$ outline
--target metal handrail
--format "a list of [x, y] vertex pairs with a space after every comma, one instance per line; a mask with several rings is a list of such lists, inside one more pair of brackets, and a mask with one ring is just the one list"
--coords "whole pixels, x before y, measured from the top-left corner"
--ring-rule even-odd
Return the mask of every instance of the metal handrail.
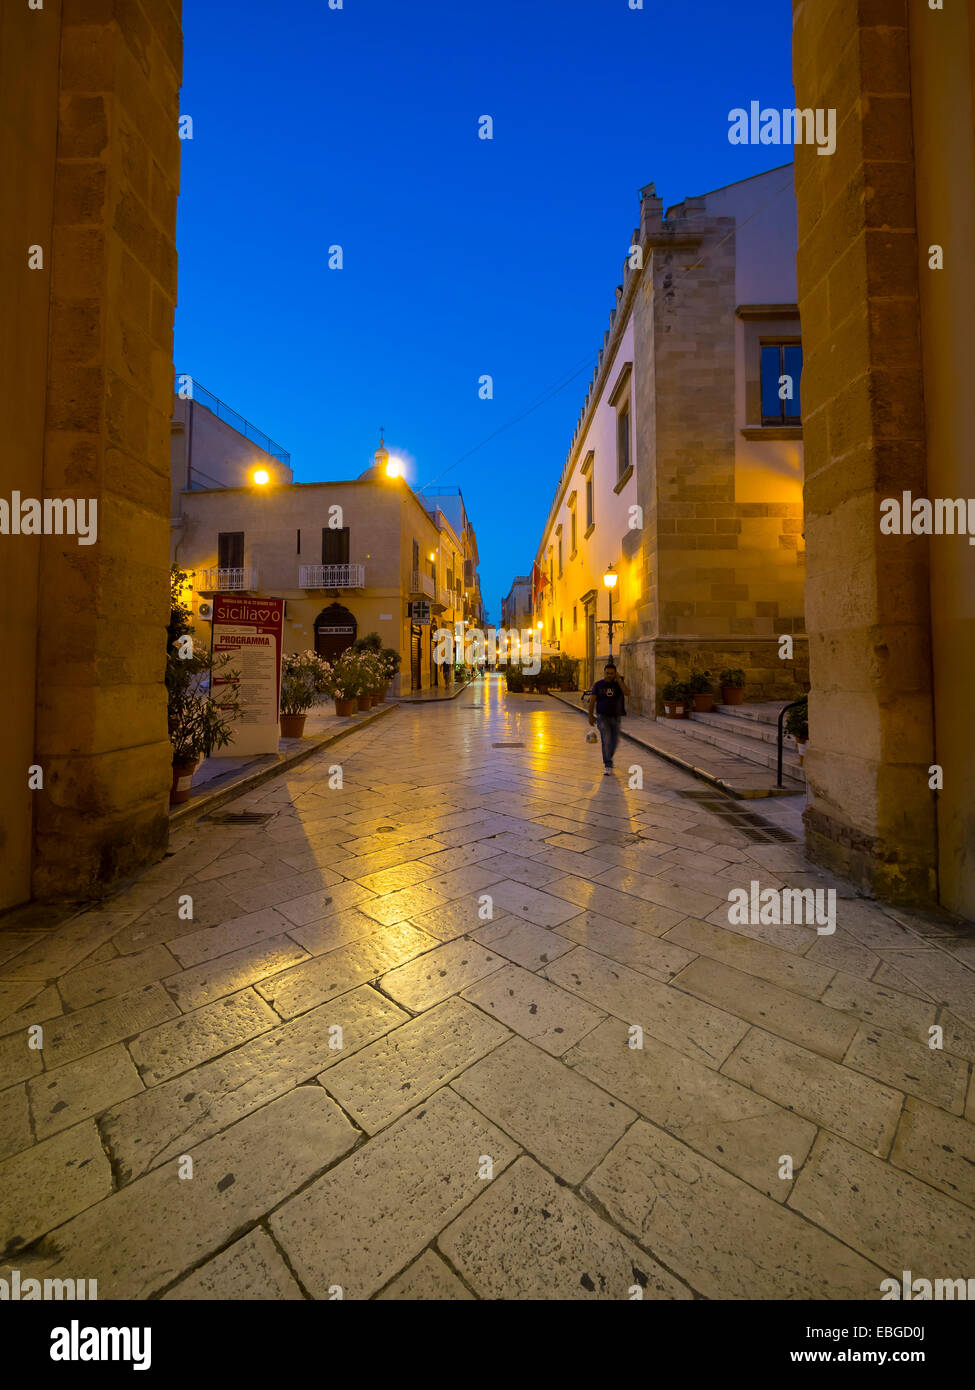
[[796, 706], [808, 697], [804, 696], [785, 705], [779, 712], [777, 732], [777, 788], [783, 788], [783, 749], [784, 727], [784, 717], [790, 709]]

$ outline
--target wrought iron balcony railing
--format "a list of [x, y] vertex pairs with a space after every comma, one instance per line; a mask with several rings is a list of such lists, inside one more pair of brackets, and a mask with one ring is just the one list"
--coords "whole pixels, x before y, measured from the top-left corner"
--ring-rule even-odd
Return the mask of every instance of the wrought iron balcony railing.
[[197, 591], [201, 593], [235, 592], [254, 590], [257, 586], [256, 570], [252, 567], [230, 568], [210, 567], [197, 572]]
[[299, 566], [298, 583], [301, 589], [348, 589], [363, 588], [365, 584], [365, 566], [360, 564], [333, 564], [329, 565], [313, 565]]

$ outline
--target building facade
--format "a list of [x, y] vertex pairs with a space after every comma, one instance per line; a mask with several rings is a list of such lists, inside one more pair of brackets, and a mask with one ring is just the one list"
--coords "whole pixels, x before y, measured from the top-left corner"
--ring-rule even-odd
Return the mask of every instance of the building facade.
[[546, 640], [582, 662], [580, 679], [589, 682], [610, 651], [609, 594], [602, 577], [612, 568], [613, 648], [634, 693], [633, 708], [653, 714], [659, 707], [659, 689], [672, 673], [683, 679], [694, 669], [744, 668], [751, 699], [785, 698], [804, 690], [809, 673], [803, 615], [801, 348], [795, 277], [796, 217], [790, 165], [670, 207], [666, 215], [652, 185], [642, 192], [640, 226], [634, 231], [611, 319], [537, 552], [533, 603]]
[[[174, 416], [174, 513], [171, 519], [173, 561], [190, 576], [193, 619], [197, 634], [205, 632], [215, 593], [238, 592], [286, 599], [284, 651], [314, 650], [330, 661], [366, 633], [378, 632], [383, 644], [399, 652], [402, 663], [394, 693], [426, 689], [444, 682], [446, 673], [434, 658], [438, 629], [473, 622], [479, 606], [475, 536], [459, 491], [421, 498], [402, 477], [388, 473], [389, 455], [381, 445], [370, 468], [354, 480], [293, 484], [290, 470], [276, 454], [277, 472], [271, 475], [267, 450], [255, 452], [239, 430], [237, 443], [227, 437], [227, 426], [196, 399], [197, 429], [191, 489], [179, 488], [187, 460], [185, 411]], [[220, 486], [201, 487], [200, 479], [222, 477]], [[208, 442], [218, 451], [215, 459], [206, 451]]]

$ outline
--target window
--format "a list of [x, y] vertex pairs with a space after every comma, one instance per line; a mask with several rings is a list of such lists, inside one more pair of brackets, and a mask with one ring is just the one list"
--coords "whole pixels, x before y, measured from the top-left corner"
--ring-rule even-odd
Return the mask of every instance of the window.
[[797, 426], [801, 424], [800, 385], [802, 366], [802, 349], [799, 343], [762, 343], [761, 348], [761, 392], [762, 424]]
[[558, 541], [558, 572], [560, 578], [563, 572], [563, 543], [561, 534], [559, 534]]
[[571, 511], [571, 547], [570, 545], [571, 554], [575, 554], [577, 547], [577, 521], [575, 509]]
[[244, 564], [244, 532], [234, 532], [232, 533], [218, 533], [218, 569], [242, 569]]
[[630, 414], [629, 403], [628, 401], [618, 409], [617, 418], [617, 473], [618, 479], [622, 479], [630, 467], [631, 444], [630, 435]]
[[414, 539], [412, 543], [412, 565], [411, 567], [413, 572], [418, 572], [420, 567], [419, 562], [419, 546], [417, 540]]
[[573, 631], [578, 631], [577, 607], [574, 605], [572, 610], [573, 614]]
[[560, 615], [559, 620], [559, 632], [561, 637], [564, 626], [564, 619], [562, 615]]
[[297, 539], [296, 552], [299, 556], [301, 552], [301, 533], [300, 529], [297, 529]]
[[592, 475], [590, 474], [586, 480], [586, 520], [587, 530], [594, 525], [594, 492]]
[[325, 527], [322, 531], [322, 565], [344, 565], [349, 563], [349, 539], [350, 531], [348, 527], [338, 528]]

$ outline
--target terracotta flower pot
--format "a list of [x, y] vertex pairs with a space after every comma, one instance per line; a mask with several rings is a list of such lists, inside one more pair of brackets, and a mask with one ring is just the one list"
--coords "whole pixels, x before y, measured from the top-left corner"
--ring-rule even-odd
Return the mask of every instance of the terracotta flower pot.
[[694, 708], [695, 712], [711, 712], [714, 702], [714, 697], [713, 693], [707, 692], [698, 692], [693, 694]]
[[742, 687], [725, 686], [721, 686], [721, 703], [728, 705], [736, 705], [742, 703], [743, 699], [743, 691]]
[[370, 709], [372, 704], [372, 699], [371, 695], [365, 693], [359, 695], [357, 698], [357, 707], [359, 711], [364, 711]]
[[356, 713], [358, 706], [356, 697], [335, 697], [335, 710], [336, 716], [343, 717], [348, 717]]
[[307, 713], [295, 714], [281, 713], [280, 718], [281, 738], [299, 738], [303, 736]]
[[170, 797], [170, 804], [174, 805], [186, 802], [190, 796], [193, 777], [201, 761], [198, 757], [189, 761], [173, 763], [173, 776]]

